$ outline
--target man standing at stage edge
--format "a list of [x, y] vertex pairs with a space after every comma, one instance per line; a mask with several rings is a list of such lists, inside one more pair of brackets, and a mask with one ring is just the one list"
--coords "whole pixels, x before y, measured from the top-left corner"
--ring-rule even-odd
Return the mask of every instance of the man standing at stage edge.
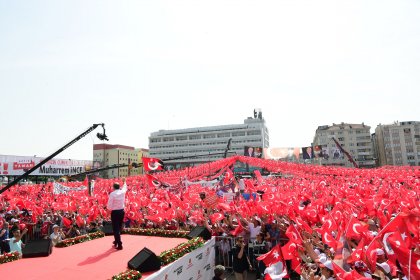
[[125, 196], [127, 189], [126, 180], [127, 179], [123, 178], [123, 187], [121, 190], [118, 182], [113, 184], [114, 191], [110, 193], [108, 202], [107, 207], [111, 212], [111, 218], [114, 237], [114, 245], [117, 250], [123, 250], [121, 239], [121, 228], [123, 223], [124, 215], [125, 200]]

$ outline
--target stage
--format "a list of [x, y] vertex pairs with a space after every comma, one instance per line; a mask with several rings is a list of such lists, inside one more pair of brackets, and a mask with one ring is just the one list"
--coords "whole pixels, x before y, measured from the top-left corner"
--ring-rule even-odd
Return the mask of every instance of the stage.
[[[124, 250], [117, 250], [112, 247], [113, 236], [108, 236], [68, 247], [64, 248], [54, 248], [52, 253], [49, 257], [32, 258], [28, 258], [0, 265], [0, 274], [8, 278], [29, 280], [30, 279], [80, 279], [111, 279], [112, 276], [128, 269], [127, 264], [129, 260], [145, 247], [149, 248], [157, 255], [166, 250], [170, 249], [188, 240], [181, 238], [170, 238], [130, 235], [122, 235], [123, 246]], [[142, 280], [153, 273], [153, 272], [143, 274]]]

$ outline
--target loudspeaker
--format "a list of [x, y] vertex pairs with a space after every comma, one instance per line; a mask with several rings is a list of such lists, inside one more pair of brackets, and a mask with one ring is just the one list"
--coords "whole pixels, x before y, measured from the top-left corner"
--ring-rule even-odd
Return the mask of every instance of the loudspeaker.
[[25, 247], [23, 248], [22, 249], [22, 257], [24, 258], [45, 257], [50, 255], [52, 251], [52, 244], [51, 239], [47, 239], [35, 240], [27, 243]]
[[202, 226], [195, 226], [197, 227], [193, 228], [187, 236], [188, 239], [191, 239], [197, 237], [201, 237], [205, 240], [207, 240], [211, 239], [211, 233], [206, 227]]
[[154, 271], [159, 270], [161, 266], [161, 262], [159, 258], [149, 249], [145, 247], [128, 262], [128, 267], [131, 269], [137, 270], [143, 273], [144, 272]]
[[113, 235], [113, 231], [112, 224], [113, 223], [109, 222], [104, 221], [103, 224], [102, 230], [105, 234], [106, 236], [111, 235]]

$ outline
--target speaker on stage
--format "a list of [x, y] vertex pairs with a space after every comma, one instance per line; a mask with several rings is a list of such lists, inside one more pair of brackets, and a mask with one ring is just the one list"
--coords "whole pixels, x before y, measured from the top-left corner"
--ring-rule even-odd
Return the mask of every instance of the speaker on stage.
[[51, 239], [46, 239], [36, 240], [28, 242], [24, 248], [22, 248], [22, 257], [24, 258], [45, 257], [50, 255], [52, 251], [52, 244]]
[[197, 227], [193, 228], [187, 236], [188, 239], [191, 239], [197, 237], [201, 237], [205, 240], [207, 240], [211, 239], [211, 233], [206, 227], [202, 226], [195, 226]]
[[149, 249], [145, 247], [128, 262], [128, 267], [131, 269], [137, 270], [143, 273], [144, 272], [154, 271], [159, 270], [161, 266], [161, 262], [159, 258]]
[[102, 230], [105, 234], [105, 235], [109, 236], [107, 235], [113, 235], [113, 231], [112, 224], [111, 222], [104, 221], [103, 224]]

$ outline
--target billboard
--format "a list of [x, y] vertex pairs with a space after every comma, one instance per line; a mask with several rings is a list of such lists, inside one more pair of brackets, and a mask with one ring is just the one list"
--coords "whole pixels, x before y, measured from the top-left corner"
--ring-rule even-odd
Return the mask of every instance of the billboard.
[[267, 159], [278, 160], [283, 159], [281, 160], [295, 161], [299, 159], [301, 152], [301, 148], [299, 147], [286, 147], [284, 148], [265, 148], [264, 151], [264, 158]]
[[248, 146], [244, 146], [244, 156], [254, 157], [258, 158], [262, 158], [263, 154], [263, 150], [262, 147], [256, 147]]
[[[92, 169], [92, 161], [82, 160], [60, 159], [54, 159], [56, 158], [50, 160], [38, 169], [31, 173], [31, 175], [50, 176], [61, 176], [75, 174], [84, 172]], [[38, 157], [16, 156], [11, 155], [0, 155], [0, 175], [14, 176], [18, 176], [24, 174], [28, 170], [32, 168], [45, 158]]]

